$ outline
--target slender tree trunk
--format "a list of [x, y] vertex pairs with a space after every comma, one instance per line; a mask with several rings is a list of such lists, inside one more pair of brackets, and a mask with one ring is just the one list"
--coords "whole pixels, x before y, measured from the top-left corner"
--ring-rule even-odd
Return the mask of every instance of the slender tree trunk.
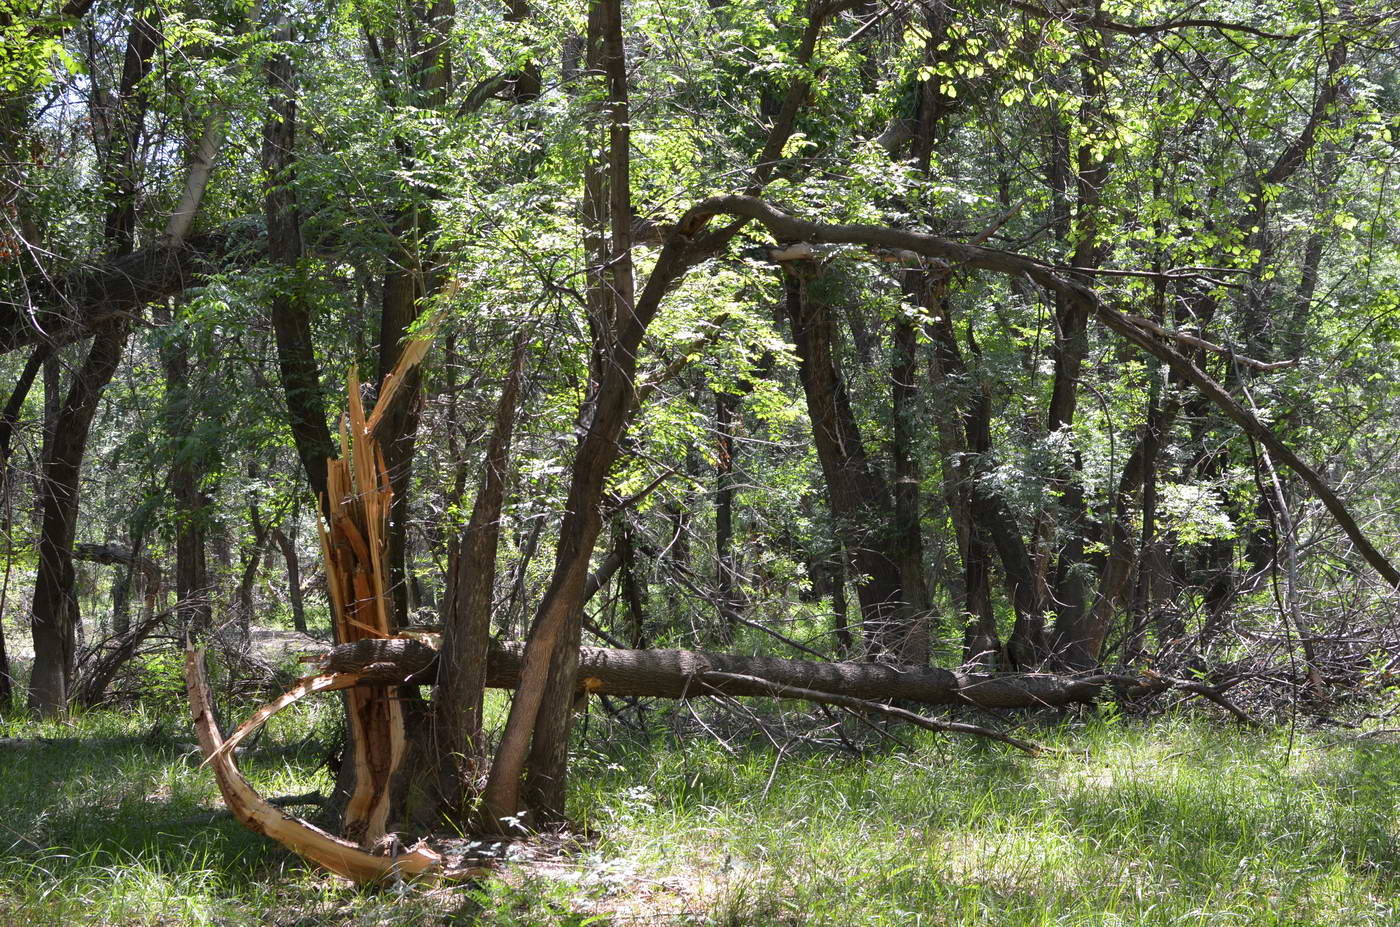
[[242, 567], [237, 589], [237, 607], [241, 629], [246, 640], [250, 635], [254, 611], [254, 590], [258, 573], [268, 549], [272, 526], [264, 522], [260, 510], [253, 503], [249, 508], [250, 524], [254, 532], [251, 546], [242, 551]]
[[724, 391], [715, 391], [715, 424], [717, 436], [716, 489], [715, 511], [716, 587], [719, 599], [722, 634], [725, 640], [732, 640], [742, 604], [737, 597], [736, 561], [733, 546], [733, 514], [736, 492], [734, 468], [736, 448], [734, 431], [735, 427], [734, 419], [738, 411], [739, 395]]
[[15, 382], [4, 408], [0, 412], [0, 489], [8, 493], [8, 462], [11, 454], [14, 429], [19, 420], [23, 406], [44, 363], [51, 353], [51, 349], [46, 345], [40, 345], [31, 352], [19, 377]]
[[[288, 586], [288, 596], [292, 610], [294, 629], [304, 634], [308, 631], [306, 620], [303, 594], [301, 589], [300, 568], [294, 537], [289, 537], [280, 526], [273, 529], [272, 538], [281, 551], [286, 567]], [[295, 512], [290, 520], [295, 532], [296, 518]]]
[[[18, 422], [25, 401], [31, 390], [33, 383], [51, 352], [47, 345], [41, 345], [32, 351], [0, 415], [0, 502], [4, 505], [3, 530], [5, 538], [13, 537], [11, 513], [11, 472], [8, 465], [15, 426]], [[13, 685], [9, 658], [4, 638], [3, 615], [11, 574], [11, 558], [7, 558], [0, 594], [0, 710], [8, 709], [13, 699]]]
[[[606, 362], [586, 409], [587, 430], [577, 452], [551, 580], [537, 611], [525, 653], [521, 688], [517, 691], [483, 796], [482, 811], [486, 825], [497, 827], [521, 811], [521, 778], [529, 759], [530, 779], [524, 790], [540, 821], [562, 817], [567, 770], [568, 734], [575, 693], [583, 598], [591, 555], [602, 525], [600, 506], [607, 473], [620, 451], [617, 444], [631, 410], [636, 369], [636, 349], [660, 299], [660, 292], [648, 292], [645, 313], [636, 305], [632, 258], [632, 215], [630, 191], [630, 129], [621, 0], [594, 0], [589, 9], [588, 62], [589, 71], [602, 76], [606, 85], [608, 240], [607, 274], [600, 278], [613, 307], [604, 314], [613, 322]], [[648, 286], [668, 287], [684, 270], [683, 256], [663, 250]]]
[[444, 617], [444, 635], [432, 711], [433, 768], [437, 777], [438, 811], [459, 819], [476, 792], [484, 770], [485, 757], [482, 736], [482, 710], [485, 685], [485, 665], [501, 523], [511, 446], [528, 343], [523, 336], [517, 336], [496, 412], [494, 427], [486, 453], [483, 476], [468, 525], [449, 558], [451, 575]]

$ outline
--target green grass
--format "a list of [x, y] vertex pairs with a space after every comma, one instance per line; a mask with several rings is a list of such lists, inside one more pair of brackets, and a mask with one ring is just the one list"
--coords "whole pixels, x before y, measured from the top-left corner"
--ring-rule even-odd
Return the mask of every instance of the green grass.
[[[180, 743], [192, 740], [180, 722], [139, 712], [90, 712], [66, 724], [0, 721], [0, 736], [53, 740], [0, 750], [0, 925], [552, 923], [873, 924], [1166, 924], [1333, 925], [1400, 924], [1400, 746], [1321, 734], [1247, 733], [1186, 715], [1147, 723], [1094, 719], [1039, 729], [1034, 736], [1064, 752], [1035, 760], [974, 742], [899, 732], [915, 749], [879, 746], [860, 757], [798, 746], [777, 757], [766, 739], [726, 749], [701, 735], [637, 737], [593, 727], [575, 762], [574, 815], [599, 839], [575, 853], [467, 888], [364, 893], [340, 885], [227, 819], [208, 824], [199, 819], [218, 807], [214, 783]], [[334, 723], [333, 699], [278, 718], [244, 769], [266, 795], [329, 788], [321, 742]]]

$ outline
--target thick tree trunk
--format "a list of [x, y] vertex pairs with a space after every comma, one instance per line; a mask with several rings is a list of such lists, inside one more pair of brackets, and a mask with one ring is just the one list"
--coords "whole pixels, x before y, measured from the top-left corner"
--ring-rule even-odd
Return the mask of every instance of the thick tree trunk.
[[[420, 302], [427, 294], [425, 272], [420, 263], [419, 248], [429, 225], [426, 214], [415, 205], [401, 212], [394, 229], [394, 237], [384, 277], [377, 382], [381, 383], [398, 362], [408, 330], [418, 314]], [[384, 423], [381, 442], [393, 492], [392, 506], [387, 539], [395, 627], [405, 622], [408, 607], [407, 568], [407, 530], [414, 449], [419, 419], [418, 403], [419, 377], [415, 369], [404, 384], [407, 398], [394, 404]]]
[[[399, 362], [409, 329], [429, 298], [437, 292], [441, 278], [434, 247], [435, 222], [428, 203], [416, 199], [417, 189], [409, 191], [415, 198], [399, 207], [383, 278], [377, 383], [382, 383]], [[410, 601], [407, 529], [409, 520], [414, 449], [420, 416], [419, 375], [415, 366], [398, 389], [399, 399], [388, 410], [376, 435], [382, 447], [393, 491], [392, 508], [387, 540], [395, 626], [406, 621]], [[412, 12], [420, 20], [410, 32], [410, 61], [406, 82], [412, 89], [411, 104], [425, 111], [443, 110], [452, 73], [450, 38], [455, 8], [451, 0], [431, 0], [414, 6]], [[405, 171], [417, 169], [421, 160], [411, 140], [397, 139], [400, 166]], [[392, 48], [384, 48], [377, 61], [385, 79], [385, 104], [392, 103], [388, 69], [393, 67]]]
[[806, 268], [784, 268], [785, 304], [790, 323], [816, 449], [837, 534], [862, 577], [857, 587], [869, 656], [898, 655], [905, 598], [889, 535], [894, 516], [889, 487], [869, 461], [834, 354], [834, 323], [829, 309], [811, 289]]
[[[674, 698], [719, 694], [739, 696], [771, 696], [773, 683], [870, 700], [896, 700], [931, 705], [969, 705], [991, 709], [1042, 708], [1093, 700], [1109, 680], [1099, 675], [983, 674], [904, 664], [822, 662], [680, 650], [638, 650], [583, 647], [576, 649], [578, 678], [570, 698], [588, 694]], [[362, 685], [381, 685], [389, 677], [429, 684], [438, 674], [430, 646], [414, 640], [410, 647], [398, 647], [399, 641], [377, 641], [370, 657], [345, 644], [332, 651], [323, 663], [339, 672], [359, 672], [372, 665], [376, 672], [360, 681]], [[487, 653], [485, 683], [492, 688], [519, 689], [526, 677], [526, 644], [497, 643]], [[709, 672], [762, 679], [763, 684], [734, 680], [706, 683], [699, 679]]]
[[[166, 381], [164, 417], [167, 442], [171, 449], [170, 486], [175, 505], [176, 557], [175, 585], [177, 622], [184, 632], [198, 637], [206, 632], [212, 625], [212, 591], [206, 556], [207, 500], [201, 488], [204, 451], [196, 446], [195, 409], [195, 390], [191, 380], [189, 332], [175, 330], [161, 348], [160, 355]], [[158, 307], [155, 312], [158, 321], [169, 329], [174, 320], [168, 307]]]
[[[1055, 566], [1054, 589], [1056, 659], [1079, 669], [1094, 665], [1101, 640], [1093, 642], [1092, 621], [1085, 620], [1088, 606], [1084, 569], [1089, 527], [1081, 453], [1075, 448], [1070, 461], [1055, 472], [1051, 485], [1061, 496], [1062, 517], [1058, 528], [1059, 550]], [[1092, 135], [1084, 135], [1074, 156], [1073, 177], [1075, 204], [1072, 215], [1066, 202], [1068, 189], [1058, 198], [1059, 220], [1054, 225], [1070, 255], [1073, 268], [1090, 272], [1101, 264], [1106, 249], [1098, 239], [1100, 222], [1097, 212], [1113, 163], [1113, 148], [1096, 144]], [[1089, 307], [1069, 294], [1055, 294], [1056, 328], [1052, 351], [1054, 366], [1051, 398], [1047, 416], [1047, 434], [1063, 433], [1070, 444], [1082, 368], [1088, 352]], [[1105, 122], [1103, 73], [1106, 36], [1085, 30], [1079, 62], [1082, 98], [1076, 124], [1097, 127]], [[1052, 173], [1069, 183], [1069, 127], [1058, 121], [1053, 134], [1057, 142], [1051, 155]]]
[[616, 548], [619, 555], [618, 585], [621, 599], [626, 611], [626, 625], [625, 638], [634, 649], [646, 647], [645, 617], [647, 609], [647, 584], [637, 565], [637, 547], [633, 538], [633, 529], [625, 512], [618, 515], [615, 522]]
[[[953, 507], [954, 517], [962, 516], [966, 521], [959, 534], [965, 535], [966, 605], [969, 617], [964, 649], [967, 660], [984, 660], [1001, 652], [990, 595], [990, 551], [995, 550], [1000, 558], [1016, 620], [1006, 648], [1010, 664], [1024, 668], [1035, 666], [1043, 659], [1046, 649], [1044, 633], [1044, 600], [1032, 558], [1008, 503], [984, 476], [992, 465], [991, 398], [986, 386], [964, 360], [947, 306], [943, 300], [929, 299], [929, 329], [941, 384], [950, 390], [960, 386], [968, 393], [961, 416], [969, 463], [949, 465], [959, 476], [960, 503]], [[969, 345], [977, 345], [969, 329]]]
[[80, 469], [99, 399], [120, 362], [129, 332], [129, 323], [120, 321], [98, 331], [53, 422], [44, 461], [40, 493], [41, 531], [38, 543], [38, 567], [31, 616], [34, 661], [28, 703], [42, 714], [55, 714], [64, 710], [74, 667], [78, 613], [72, 552], [78, 514]]
[[[39, 565], [35, 586], [31, 622], [35, 655], [29, 695], [30, 705], [46, 715], [63, 711], [72, 679], [79, 617], [72, 554], [78, 511], [80, 470], [92, 422], [102, 393], [121, 360], [132, 324], [128, 318], [120, 318], [97, 327], [83, 364], [75, 374], [63, 404], [58, 408], [46, 443], [40, 492], [41, 534], [38, 544]], [[130, 255], [135, 245], [135, 202], [140, 144], [144, 128], [145, 103], [140, 89], [162, 38], [152, 11], [138, 16], [130, 27], [115, 111], [114, 128], [100, 170], [109, 198], [103, 238], [111, 254]]]
[[[311, 333], [310, 308], [303, 296], [299, 266], [303, 248], [300, 219], [292, 181], [296, 163], [295, 147], [297, 102], [293, 64], [288, 54], [279, 51], [269, 57], [264, 73], [270, 91], [269, 114], [264, 123], [261, 158], [267, 179], [264, 203], [268, 237], [268, 257], [282, 274], [271, 294], [270, 314], [276, 341], [280, 377], [295, 445], [320, 515], [326, 511], [327, 461], [337, 455], [327, 423], [326, 407]], [[292, 31], [284, 16], [275, 25], [275, 36], [279, 42], [291, 42]]]
[[896, 320], [891, 371], [892, 388], [893, 438], [891, 448], [894, 469], [892, 547], [900, 578], [902, 613], [901, 617], [902, 635], [897, 652], [900, 662], [925, 665], [929, 659], [933, 617], [924, 571], [921, 514], [920, 471], [914, 437], [918, 430], [915, 407], [917, 392], [915, 381], [917, 362], [915, 323], [905, 315]]

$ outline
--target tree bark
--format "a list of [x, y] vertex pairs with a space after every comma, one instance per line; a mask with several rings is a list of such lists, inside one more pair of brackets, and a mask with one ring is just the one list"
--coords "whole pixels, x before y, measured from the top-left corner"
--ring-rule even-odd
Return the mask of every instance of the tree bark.
[[34, 660], [29, 693], [29, 706], [48, 716], [64, 710], [74, 667], [78, 613], [72, 552], [77, 522], [81, 465], [100, 396], [120, 363], [129, 332], [129, 323], [120, 320], [97, 333], [55, 418], [44, 458], [39, 500], [41, 532], [38, 544], [38, 567], [31, 613]]
[[[301, 585], [299, 559], [294, 539], [285, 534], [280, 526], [273, 529], [272, 537], [282, 554], [286, 566], [289, 600], [292, 610], [294, 629], [303, 634], [307, 633], [304, 601]], [[295, 527], [295, 514], [292, 523]]]
[[917, 432], [915, 378], [917, 365], [916, 334], [914, 321], [901, 313], [895, 324], [891, 377], [893, 423], [891, 452], [893, 457], [894, 501], [893, 522], [891, 526], [893, 555], [900, 578], [902, 612], [900, 621], [902, 636], [897, 651], [900, 662], [925, 665], [929, 659], [933, 617], [924, 571], [921, 514], [920, 470], [914, 436]]
[[823, 473], [828, 501], [839, 537], [863, 579], [856, 583], [869, 656], [895, 656], [900, 653], [905, 597], [890, 538], [894, 514], [889, 488], [868, 458], [834, 354], [834, 324], [829, 309], [812, 290], [805, 268], [784, 269], [785, 305], [799, 362], [799, 370], [813, 433], [813, 441]]
[[[327, 461], [337, 455], [330, 433], [310, 323], [310, 308], [302, 294], [299, 265], [303, 249], [300, 218], [292, 181], [296, 165], [296, 94], [294, 65], [285, 50], [270, 55], [264, 72], [270, 93], [268, 118], [264, 121], [261, 157], [267, 180], [264, 205], [268, 236], [268, 257], [281, 274], [272, 290], [270, 312], [277, 348], [280, 381], [285, 395], [294, 443], [321, 516], [327, 509]], [[273, 25], [277, 41], [289, 44], [293, 31], [284, 16]]]
[[737, 596], [738, 585], [735, 554], [733, 547], [733, 515], [736, 492], [735, 467], [735, 418], [738, 412], [740, 398], [737, 394], [721, 390], [715, 390], [715, 424], [717, 439], [715, 479], [716, 488], [715, 509], [716, 588], [719, 599], [721, 631], [726, 640], [732, 640], [738, 623], [737, 618], [742, 605]]
[[[964, 656], [970, 661], [996, 657], [1001, 650], [991, 599], [990, 584], [991, 550], [995, 550], [1003, 566], [1008, 595], [1017, 618], [1006, 647], [1008, 662], [1023, 669], [1035, 666], [1045, 657], [1044, 615], [1045, 605], [1033, 560], [1011, 510], [1003, 495], [984, 477], [992, 465], [991, 400], [989, 389], [964, 360], [946, 301], [932, 297], [929, 302], [929, 330], [942, 383], [948, 390], [960, 386], [967, 395], [961, 417], [969, 463], [949, 466], [958, 476], [960, 499], [952, 511], [965, 519], [963, 534], [968, 622], [964, 643]], [[969, 328], [969, 345], [977, 345]]]
[[[873, 700], [896, 700], [931, 705], [969, 705], [990, 709], [1042, 708], [1093, 700], [1109, 680], [1100, 675], [1010, 674], [965, 673], [935, 667], [882, 663], [822, 662], [668, 649], [638, 650], [585, 647], [578, 648], [578, 679], [571, 696], [589, 694], [646, 697], [681, 698], [713, 694], [740, 696], [769, 696], [772, 683]], [[526, 643], [494, 643], [487, 654], [485, 682], [491, 688], [519, 689], [527, 675]], [[362, 683], [382, 685], [385, 677], [406, 678], [415, 683], [429, 683], [437, 676], [436, 662], [425, 661], [416, 648], [401, 655], [373, 656], [376, 674]], [[737, 680], [704, 684], [699, 679], [709, 672], [760, 678], [762, 685]], [[356, 672], [365, 666], [342, 666], [335, 655], [349, 646], [343, 644], [327, 657], [342, 672]]]
[[494, 426], [484, 460], [483, 475], [467, 527], [449, 555], [450, 582], [446, 602], [442, 655], [434, 691], [432, 718], [433, 767], [437, 778], [438, 811], [459, 818], [474, 794], [485, 763], [482, 738], [482, 712], [485, 671], [500, 530], [512, 440], [528, 341], [517, 335], [512, 351], [509, 370], [497, 405]]
[[[163, 345], [160, 353], [166, 381], [164, 417], [171, 462], [169, 479], [175, 507], [176, 557], [175, 585], [177, 622], [183, 631], [197, 637], [208, 631], [212, 623], [212, 590], [208, 572], [206, 555], [207, 499], [201, 487], [203, 463], [207, 455], [197, 444], [195, 421], [195, 390], [191, 381], [189, 332], [175, 330]], [[172, 324], [171, 314], [166, 307], [156, 309], [157, 320], [168, 327]]]
[[[1099, 239], [1099, 205], [1113, 165], [1114, 152], [1094, 135], [1106, 121], [1104, 92], [1105, 52], [1107, 37], [1091, 30], [1081, 32], [1080, 80], [1082, 97], [1077, 122], [1083, 133], [1074, 158], [1073, 176], [1075, 203], [1072, 215], [1063, 195], [1058, 203], [1061, 214], [1055, 225], [1078, 273], [1097, 269], [1106, 251]], [[1089, 524], [1080, 451], [1073, 449], [1070, 462], [1059, 467], [1051, 482], [1061, 495], [1062, 522], [1058, 527], [1059, 543], [1052, 594], [1056, 617], [1052, 639], [1055, 659], [1078, 669], [1094, 665], [1101, 639], [1094, 643], [1092, 621], [1086, 621], [1087, 597], [1084, 564]], [[1056, 293], [1056, 328], [1052, 351], [1054, 366], [1051, 398], [1047, 414], [1047, 434], [1063, 432], [1070, 447], [1082, 367], [1088, 352], [1088, 323], [1092, 313], [1082, 300]], [[1069, 171], [1069, 128], [1058, 121], [1054, 132], [1058, 142], [1052, 155], [1052, 173], [1067, 178]]]

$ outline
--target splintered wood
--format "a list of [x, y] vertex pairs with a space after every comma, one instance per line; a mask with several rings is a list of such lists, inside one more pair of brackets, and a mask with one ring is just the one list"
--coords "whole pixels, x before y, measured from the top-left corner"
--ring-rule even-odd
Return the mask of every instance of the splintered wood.
[[[383, 455], [363, 408], [358, 377], [352, 368], [348, 385], [348, 416], [342, 419], [340, 430], [342, 458], [328, 461], [327, 519], [320, 527], [328, 586], [340, 643], [391, 636], [389, 573], [385, 543], [392, 493]], [[345, 810], [343, 834], [363, 846], [371, 846], [384, 835], [390, 809], [391, 781], [405, 753], [405, 730], [401, 706], [387, 686], [350, 690], [346, 695], [355, 783]], [[404, 377], [399, 369], [385, 383], [372, 418], [376, 421]]]
[[351, 842], [328, 833], [301, 819], [274, 806], [257, 793], [239, 771], [232, 750], [226, 749], [214, 717], [201, 653], [189, 649], [186, 653], [186, 678], [194, 725], [202, 749], [214, 774], [227, 807], [242, 824], [275, 840], [301, 856], [340, 876], [358, 883], [372, 883], [394, 878], [440, 875], [448, 879], [480, 874], [481, 870], [454, 872], [444, 871], [441, 855], [421, 844], [392, 856], [371, 853]]
[[[360, 883], [411, 875], [458, 879], [483, 874], [482, 868], [445, 869], [442, 857], [421, 843], [407, 851], [385, 856], [368, 848], [397, 844], [384, 839], [391, 808], [392, 782], [406, 751], [404, 716], [391, 681], [369, 687], [361, 673], [322, 673], [306, 677], [284, 695], [258, 710], [225, 742], [214, 720], [201, 655], [192, 649], [186, 655], [187, 684], [196, 731], [228, 807], [242, 823], [334, 873]], [[429, 339], [419, 338], [407, 345], [394, 371], [382, 383], [375, 409], [367, 418], [360, 395], [360, 382], [352, 368], [348, 383], [348, 414], [340, 424], [341, 458], [328, 460], [326, 511], [320, 530], [326, 576], [339, 644], [394, 636], [386, 539], [392, 494], [389, 476], [375, 432], [408, 375], [427, 350]], [[253, 789], [238, 770], [233, 748], [280, 710], [313, 693], [345, 689], [353, 783], [343, 818], [342, 837], [334, 836], [272, 806]]]

